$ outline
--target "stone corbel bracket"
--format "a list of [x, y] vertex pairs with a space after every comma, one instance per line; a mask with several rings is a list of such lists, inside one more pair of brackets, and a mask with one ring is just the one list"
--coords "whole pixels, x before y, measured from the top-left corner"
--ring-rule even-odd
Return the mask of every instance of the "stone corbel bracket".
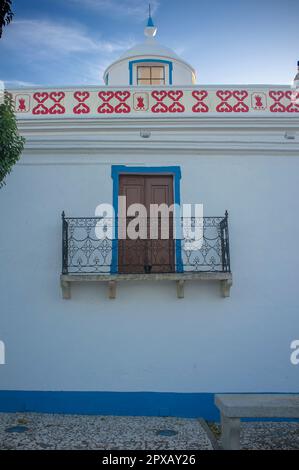
[[60, 281], [63, 299], [71, 299], [71, 283], [96, 282], [106, 282], [108, 287], [108, 299], [116, 299], [116, 294], [117, 282], [132, 281], [163, 281], [167, 280], [176, 282], [177, 299], [181, 299], [184, 298], [184, 287], [186, 281], [215, 281], [220, 283], [220, 292], [223, 297], [229, 297], [232, 284], [232, 274], [227, 272], [186, 272], [182, 273], [164, 273], [142, 274], [75, 274], [64, 274], [60, 276]]

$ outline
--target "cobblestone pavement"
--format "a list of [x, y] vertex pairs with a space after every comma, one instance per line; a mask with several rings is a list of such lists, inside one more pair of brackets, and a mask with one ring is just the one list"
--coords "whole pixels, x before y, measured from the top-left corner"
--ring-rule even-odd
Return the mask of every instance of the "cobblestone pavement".
[[[299, 422], [272, 422], [269, 421], [265, 422], [241, 422], [241, 438], [240, 440], [242, 449], [255, 450], [299, 450]], [[210, 427], [220, 445], [220, 425], [213, 423], [214, 424], [209, 423]]]
[[[127, 417], [71, 415], [25, 413], [0, 413], [0, 449], [91, 449], [106, 450], [127, 449], [154, 450], [159, 449], [168, 450], [205, 450], [212, 449], [211, 443], [204, 429], [197, 419], [184, 419], [168, 417]], [[176, 431], [177, 435], [169, 436], [159, 436], [158, 431]], [[17, 427], [14, 432], [7, 432], [6, 429]], [[16, 430], [22, 431], [24, 427], [28, 429], [23, 432], [16, 432]]]

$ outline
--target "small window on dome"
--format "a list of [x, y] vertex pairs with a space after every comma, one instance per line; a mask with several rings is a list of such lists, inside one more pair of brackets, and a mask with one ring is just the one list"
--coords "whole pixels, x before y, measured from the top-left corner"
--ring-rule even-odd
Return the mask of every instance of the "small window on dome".
[[137, 67], [137, 85], [165, 85], [165, 67], [163, 66], [144, 66], [142, 65]]

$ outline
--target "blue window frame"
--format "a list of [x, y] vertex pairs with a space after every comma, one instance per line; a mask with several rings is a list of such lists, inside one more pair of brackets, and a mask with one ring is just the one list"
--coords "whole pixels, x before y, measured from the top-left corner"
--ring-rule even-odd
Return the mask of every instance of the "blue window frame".
[[164, 64], [168, 65], [169, 77], [169, 85], [172, 85], [173, 81], [173, 63], [170, 61], [160, 59], [156, 59], [152, 58], [154, 59], [141, 59], [130, 61], [129, 62], [129, 84], [133, 86], [133, 74], [134, 64], [141, 63], [153, 63], [153, 66], [155, 63], [160, 64]]

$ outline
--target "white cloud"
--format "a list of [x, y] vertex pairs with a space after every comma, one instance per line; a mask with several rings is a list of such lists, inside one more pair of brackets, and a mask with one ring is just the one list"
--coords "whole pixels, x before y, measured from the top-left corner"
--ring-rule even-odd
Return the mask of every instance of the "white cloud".
[[[107, 13], [111, 15], [119, 17], [126, 16], [131, 16], [139, 18], [140, 20], [144, 20], [147, 16], [148, 12], [148, 0], [69, 0], [70, 2], [78, 4], [86, 8]], [[151, 0], [151, 8], [152, 14], [156, 14], [155, 13], [159, 6], [159, 0]]]
[[65, 54], [82, 52], [95, 53], [109, 53], [120, 52], [132, 46], [133, 40], [115, 41], [109, 41], [92, 37], [79, 25], [70, 26], [47, 21], [29, 20], [13, 21], [3, 40], [3, 45], [12, 48], [18, 48], [23, 51], [32, 53], [32, 60], [36, 56], [43, 56], [46, 54], [53, 53], [61, 55]]
[[19, 20], [13, 22], [7, 30], [5, 35], [1, 41], [2, 54], [8, 54], [18, 66], [15, 76], [7, 77], [11, 86], [31, 86], [26, 83], [28, 75], [28, 68], [31, 69], [29, 81], [32, 75], [39, 78], [35, 79], [40, 82], [66, 84], [81, 83], [100, 84], [102, 74], [105, 68], [125, 50], [133, 46], [135, 42], [133, 38], [126, 38], [120, 41], [107, 40], [98, 34], [91, 35], [81, 24], [76, 23], [66, 24], [43, 20]]

